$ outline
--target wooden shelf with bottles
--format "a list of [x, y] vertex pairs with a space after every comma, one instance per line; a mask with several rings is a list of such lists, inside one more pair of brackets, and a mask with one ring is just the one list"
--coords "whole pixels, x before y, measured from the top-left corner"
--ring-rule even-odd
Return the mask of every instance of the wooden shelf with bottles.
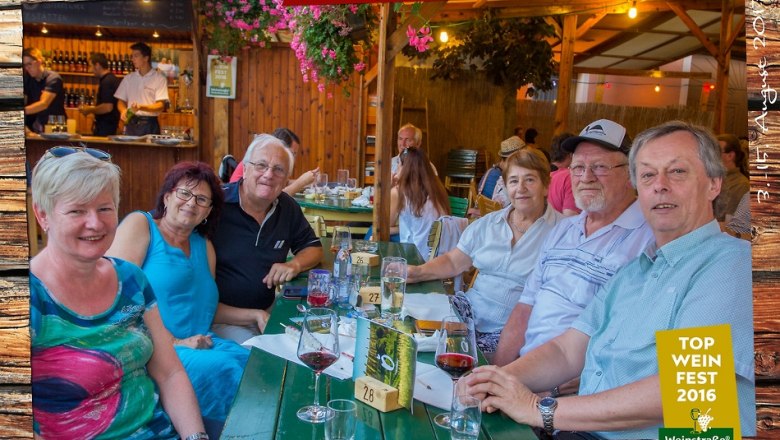
[[367, 100], [365, 124], [364, 155], [365, 170], [364, 175], [364, 185], [374, 185], [376, 172], [376, 158], [375, 153], [376, 137], [377, 95], [368, 95]]

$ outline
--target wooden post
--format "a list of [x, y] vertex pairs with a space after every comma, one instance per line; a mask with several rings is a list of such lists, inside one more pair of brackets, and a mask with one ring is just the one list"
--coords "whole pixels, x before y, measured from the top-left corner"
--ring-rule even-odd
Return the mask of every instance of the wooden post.
[[563, 16], [563, 33], [561, 36], [562, 45], [561, 58], [559, 66], [559, 74], [557, 99], [555, 115], [554, 134], [558, 134], [564, 132], [567, 128], [569, 107], [571, 91], [571, 83], [573, 75], [573, 67], [574, 49], [576, 34], [577, 15], [572, 15]]
[[[228, 108], [229, 100], [220, 98], [209, 98], [212, 102], [212, 123], [214, 139], [213, 144], [212, 164], [217, 170], [223, 157], [229, 153], [229, 124], [225, 121], [230, 121]], [[242, 158], [236, 158], [239, 162]]]
[[716, 93], [714, 122], [713, 129], [716, 134], [723, 133], [725, 129], [726, 113], [728, 102], [728, 92], [729, 74], [731, 54], [731, 47], [728, 43], [731, 39], [732, 26], [734, 7], [731, 0], [722, 0], [722, 13], [720, 35], [720, 43], [719, 52], [717, 57], [718, 65], [716, 80]]
[[388, 56], [389, 49], [387, 45], [388, 39], [388, 32], [392, 30], [390, 5], [386, 3], [382, 5], [379, 36], [377, 90], [378, 107], [377, 112], [376, 164], [375, 181], [374, 206], [373, 220], [375, 237], [380, 241], [389, 241], [390, 215], [391, 161], [393, 150], [392, 146], [394, 137], [392, 132], [393, 122], [394, 83], [395, 74], [394, 58]]

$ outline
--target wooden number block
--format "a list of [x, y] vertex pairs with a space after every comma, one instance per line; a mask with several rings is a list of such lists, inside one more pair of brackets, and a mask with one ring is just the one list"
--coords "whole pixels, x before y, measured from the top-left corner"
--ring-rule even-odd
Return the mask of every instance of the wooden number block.
[[351, 254], [352, 264], [366, 264], [372, 267], [374, 266], [378, 266], [380, 262], [380, 258], [379, 255], [369, 253], [365, 252], [356, 252]]
[[359, 294], [361, 298], [361, 305], [372, 304], [381, 304], [381, 286], [366, 286], [361, 288]]
[[389, 412], [401, 408], [398, 402], [398, 390], [374, 378], [367, 376], [362, 376], [355, 381], [355, 398], [373, 407], [382, 412]]

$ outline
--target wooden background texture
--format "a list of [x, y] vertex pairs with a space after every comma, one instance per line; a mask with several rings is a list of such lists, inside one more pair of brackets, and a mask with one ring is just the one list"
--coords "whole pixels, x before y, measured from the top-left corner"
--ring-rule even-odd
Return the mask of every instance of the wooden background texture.
[[[22, 39], [21, 0], [0, 0], [0, 272], [0, 424], [0, 439], [31, 438], [31, 409], [28, 316], [28, 245], [26, 235], [26, 186], [24, 170], [25, 153], [23, 136], [21, 62]], [[780, 227], [777, 223], [780, 187], [780, 113], [769, 111], [763, 119], [761, 110], [749, 113], [747, 124], [751, 129], [751, 164], [752, 204], [754, 228], [753, 251], [754, 309], [757, 392], [757, 421], [760, 438], [780, 437], [780, 432], [775, 427], [780, 425], [780, 304], [777, 293], [780, 289], [780, 273], [777, 255], [780, 242]], [[759, 64], [761, 57], [767, 57], [765, 82], [780, 89], [780, 33], [776, 32], [780, 9], [773, 0], [755, 2], [747, 4], [748, 66], [748, 89], [760, 92], [763, 85]], [[315, 119], [329, 104], [307, 90], [299, 102], [312, 112], [297, 117]], [[766, 40], [766, 47], [753, 48], [752, 42], [757, 33], [753, 25], [759, 15], [764, 26], [757, 29]], [[353, 160], [348, 154], [336, 159], [327, 157], [327, 144], [322, 144], [317, 155], [343, 166]], [[234, 141], [230, 145], [243, 145], [249, 133], [233, 133]], [[278, 122], [271, 120], [256, 127], [267, 130]], [[317, 138], [325, 133], [306, 133], [306, 138]], [[241, 107], [237, 105], [233, 112], [237, 116]], [[275, 114], [270, 108], [265, 114]]]

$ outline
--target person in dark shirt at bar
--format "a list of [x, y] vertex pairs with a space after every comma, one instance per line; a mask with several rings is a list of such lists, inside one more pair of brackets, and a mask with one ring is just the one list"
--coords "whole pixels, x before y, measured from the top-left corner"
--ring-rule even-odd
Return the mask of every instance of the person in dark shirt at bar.
[[106, 57], [103, 53], [96, 53], [91, 55], [90, 60], [94, 74], [99, 79], [99, 83], [96, 101], [94, 106], [81, 106], [79, 109], [83, 115], [95, 114], [95, 118], [93, 132], [94, 136], [107, 136], [116, 134], [119, 121], [119, 112], [117, 106], [117, 98], [113, 97], [119, 85], [119, 80], [108, 68], [108, 61]]
[[44, 68], [44, 58], [41, 51], [36, 48], [25, 48], [22, 55], [24, 75], [23, 82], [23, 90], [25, 101], [24, 111], [25, 115], [25, 126], [30, 130], [37, 133], [42, 133], [50, 115], [65, 116], [65, 98], [62, 77], [56, 72]]

